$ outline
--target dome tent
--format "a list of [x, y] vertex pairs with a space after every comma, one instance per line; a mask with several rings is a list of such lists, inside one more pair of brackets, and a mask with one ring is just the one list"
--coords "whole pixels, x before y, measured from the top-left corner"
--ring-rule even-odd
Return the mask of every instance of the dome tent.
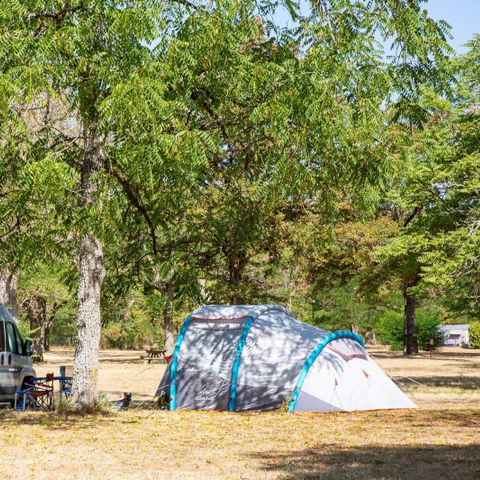
[[330, 333], [299, 321], [286, 309], [278, 305], [236, 306], [223, 306], [209, 305], [200, 308], [186, 318], [179, 333], [173, 355], [157, 391], [157, 397], [167, 395], [170, 409], [263, 410], [279, 408], [288, 400], [288, 411], [345, 411], [402, 408], [415, 408], [415, 406], [367, 354], [360, 336], [348, 331]]

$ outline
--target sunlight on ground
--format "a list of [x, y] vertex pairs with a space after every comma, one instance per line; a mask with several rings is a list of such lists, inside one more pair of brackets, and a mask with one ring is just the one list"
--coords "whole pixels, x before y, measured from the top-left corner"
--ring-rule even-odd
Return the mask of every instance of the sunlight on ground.
[[[431, 360], [426, 354], [409, 360], [381, 349], [370, 349], [377, 361], [402, 387], [419, 406], [418, 410], [360, 412], [348, 414], [290, 414], [282, 412], [254, 413], [135, 411], [84, 417], [0, 411], [1, 478], [124, 478], [171, 479], [175, 478], [276, 479], [408, 479], [480, 478], [480, 351], [452, 350], [434, 354]], [[148, 365], [139, 358], [140, 352], [103, 351], [100, 372], [100, 388], [111, 398], [120, 398], [122, 391], [132, 391], [134, 400], [148, 399], [156, 388], [165, 366], [158, 363]], [[47, 356], [49, 362], [37, 368], [39, 373], [45, 373], [71, 361], [71, 352], [56, 350]]]

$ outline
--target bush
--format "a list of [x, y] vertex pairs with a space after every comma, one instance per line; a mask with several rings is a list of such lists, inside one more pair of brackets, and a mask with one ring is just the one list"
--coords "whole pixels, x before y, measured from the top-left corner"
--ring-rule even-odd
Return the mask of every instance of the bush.
[[379, 329], [378, 334], [381, 342], [390, 345], [392, 350], [403, 350], [403, 314], [392, 310], [387, 310], [381, 317], [379, 321]]
[[[403, 350], [404, 342], [404, 320], [403, 313], [395, 311], [389, 310], [380, 318], [379, 325], [379, 336], [381, 341], [389, 345], [392, 350]], [[429, 350], [429, 339], [433, 337], [433, 347], [436, 348], [440, 343], [442, 339], [442, 335], [438, 328], [440, 323], [438, 315], [418, 308], [416, 312], [417, 328], [417, 338], [419, 349], [425, 350]]]
[[438, 314], [429, 312], [422, 309], [417, 309], [417, 337], [419, 349], [425, 350], [429, 351], [429, 341], [431, 337], [433, 340], [433, 347], [434, 349], [443, 342], [443, 336], [439, 329], [440, 321]]
[[470, 323], [469, 330], [469, 343], [472, 347], [479, 348], [480, 348], [480, 321], [474, 321]]

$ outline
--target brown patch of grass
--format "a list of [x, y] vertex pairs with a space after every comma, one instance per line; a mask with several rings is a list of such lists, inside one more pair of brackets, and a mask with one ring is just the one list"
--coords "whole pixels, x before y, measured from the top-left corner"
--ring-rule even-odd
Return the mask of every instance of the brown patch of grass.
[[[383, 351], [377, 362], [393, 376], [407, 376], [420, 382], [420, 386], [404, 378], [407, 393], [421, 406], [416, 410], [383, 411], [344, 413], [313, 413], [291, 414], [279, 411], [258, 413], [136, 411], [80, 416], [0, 411], [0, 475], [5, 478], [29, 476], [40, 479], [54, 476], [58, 478], [193, 479], [386, 479], [409, 478], [413, 479], [480, 478], [480, 434], [479, 371], [466, 366], [480, 361], [479, 355], [439, 353], [431, 359], [421, 356], [412, 360]], [[140, 353], [101, 352], [100, 387], [107, 392], [135, 391], [147, 398], [155, 389], [165, 366], [157, 364], [148, 365], [134, 358]], [[41, 367], [40, 371], [47, 371], [60, 363], [55, 360]], [[64, 363], [67, 359], [66, 355], [53, 352]], [[126, 364], [118, 358], [125, 355]]]

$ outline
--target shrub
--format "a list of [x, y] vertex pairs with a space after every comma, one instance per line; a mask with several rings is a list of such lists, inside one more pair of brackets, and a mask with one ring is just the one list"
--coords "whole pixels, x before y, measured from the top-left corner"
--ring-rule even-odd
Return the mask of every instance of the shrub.
[[429, 341], [431, 337], [433, 340], [433, 347], [434, 349], [442, 342], [443, 336], [439, 329], [440, 321], [438, 314], [426, 311], [422, 309], [417, 309], [417, 337], [419, 349], [425, 350], [429, 350]]
[[476, 348], [480, 348], [480, 321], [474, 321], [470, 323], [469, 330], [469, 344], [472, 346]]
[[[403, 313], [395, 311], [389, 310], [382, 315], [379, 322], [379, 336], [381, 341], [389, 345], [392, 350], [402, 350], [404, 345], [404, 320]], [[441, 342], [442, 335], [438, 328], [440, 323], [438, 315], [418, 308], [416, 312], [417, 328], [417, 338], [419, 349], [425, 350], [429, 350], [429, 339], [433, 337], [433, 345], [435, 349]]]
[[388, 310], [380, 317], [378, 334], [381, 342], [390, 345], [392, 350], [403, 350], [403, 314], [392, 310]]

